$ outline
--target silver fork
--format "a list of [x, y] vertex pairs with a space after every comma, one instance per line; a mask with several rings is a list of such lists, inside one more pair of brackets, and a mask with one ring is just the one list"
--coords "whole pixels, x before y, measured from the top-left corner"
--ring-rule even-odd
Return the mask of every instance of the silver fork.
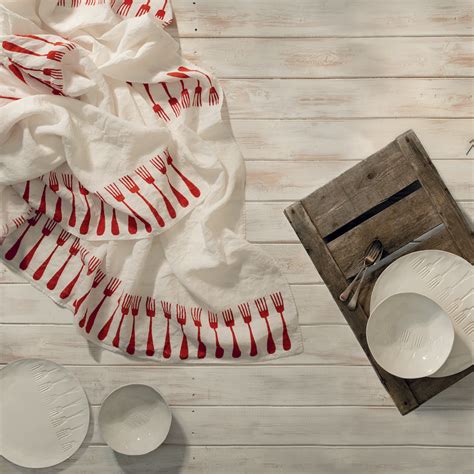
[[379, 261], [382, 255], [383, 251], [383, 245], [379, 240], [375, 240], [370, 252], [369, 251], [364, 261], [364, 269], [361, 278], [357, 287], [348, 305], [348, 309], [352, 311], [356, 309], [361, 288], [367, 273], [369, 267]]

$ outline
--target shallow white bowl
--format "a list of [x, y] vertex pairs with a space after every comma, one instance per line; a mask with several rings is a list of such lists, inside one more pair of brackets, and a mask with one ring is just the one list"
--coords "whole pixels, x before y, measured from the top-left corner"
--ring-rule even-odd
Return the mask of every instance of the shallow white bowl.
[[172, 417], [171, 412], [166, 402], [159, 392], [149, 386], [140, 384], [132, 384], [121, 387], [113, 392], [104, 400], [99, 413], [99, 427], [104, 440], [113, 450], [126, 455], [142, 455], [153, 451], [163, 443], [167, 436], [170, 428]]
[[372, 354], [379, 365], [392, 374], [403, 378], [410, 379], [428, 376], [436, 372], [444, 363], [448, 357], [452, 348], [454, 339], [454, 330], [450, 319], [446, 312], [436, 303], [423, 295], [412, 293], [400, 293], [383, 300], [371, 313], [367, 327], [367, 341]]

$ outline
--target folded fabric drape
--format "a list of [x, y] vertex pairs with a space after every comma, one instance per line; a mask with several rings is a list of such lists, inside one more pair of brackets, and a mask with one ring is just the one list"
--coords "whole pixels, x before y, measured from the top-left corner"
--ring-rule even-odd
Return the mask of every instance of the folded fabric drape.
[[295, 354], [303, 350], [296, 309], [289, 286], [271, 258], [243, 239], [244, 163], [227, 124], [222, 120], [223, 90], [213, 76], [180, 56], [178, 44], [163, 28], [173, 19], [168, 1], [38, 0], [27, 2], [0, 0], [0, 228], [2, 232], [0, 254], [3, 262], [57, 302], [72, 311], [74, 323], [81, 335], [105, 348], [148, 359], [175, 361], [198, 360], [205, 362], [262, 360]]

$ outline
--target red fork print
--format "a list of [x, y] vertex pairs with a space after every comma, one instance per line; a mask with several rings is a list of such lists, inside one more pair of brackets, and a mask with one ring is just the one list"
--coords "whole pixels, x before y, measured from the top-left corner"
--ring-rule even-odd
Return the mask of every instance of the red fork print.
[[25, 216], [19, 216], [21, 217], [13, 218], [13, 223], [14, 223], [16, 228], [18, 228], [26, 222], [26, 220]]
[[27, 182], [26, 180], [24, 192], [22, 198], [28, 203], [29, 203], [30, 187], [30, 181], [28, 180]]
[[65, 4], [65, 0], [58, 0], [57, 2], [57, 6], [63, 6], [64, 8]]
[[[32, 68], [24, 66], [11, 60], [9, 61], [17, 67], [25, 71], [29, 71], [38, 72], [46, 76], [59, 81], [63, 81], [63, 74], [61, 69], [53, 68]], [[60, 89], [62, 88], [62, 84], [55, 84], [55, 88], [56, 87]]]
[[183, 80], [180, 80], [181, 88], [182, 88], [181, 93], [181, 98], [180, 102], [183, 109], [185, 108], [189, 108], [190, 106], [190, 97], [188, 89], [185, 87], [184, 82]]
[[15, 65], [10, 63], [8, 66], [8, 69], [21, 81], [26, 84], [28, 84], [27, 83], [21, 71]]
[[[50, 188], [54, 193], [58, 193], [59, 189], [59, 185], [56, 173], [55, 172], [51, 172], [49, 176], [49, 186]], [[57, 198], [53, 220], [57, 221], [55, 222], [59, 222], [62, 220], [61, 203], [61, 198], [59, 195]]]
[[62, 178], [64, 185], [70, 192], [72, 196], [71, 212], [68, 223], [70, 227], [74, 227], [76, 225], [76, 221], [75, 198], [75, 194], [73, 188], [73, 178], [72, 174], [62, 174]]
[[191, 308], [191, 313], [194, 324], [196, 326], [198, 334], [197, 333], [198, 341], [198, 358], [201, 359], [206, 357], [206, 348], [205, 344], [201, 341], [201, 330], [202, 324], [201, 320], [202, 308], [193, 307], [195, 308]]
[[41, 230], [42, 234], [41, 236], [35, 244], [25, 256], [20, 263], [19, 267], [23, 270], [27, 269], [37, 250], [41, 243], [45, 237], [49, 236], [54, 229], [57, 223], [49, 219], [48, 219]]
[[71, 234], [64, 230], [62, 230], [57, 238], [55, 246], [48, 256], [38, 268], [33, 275], [33, 280], [37, 280], [41, 279], [44, 273], [54, 254], [56, 253], [57, 249], [65, 244], [71, 236]]
[[276, 348], [275, 344], [271, 330], [268, 320], [269, 313], [267, 303], [265, 297], [255, 299], [255, 304], [260, 315], [264, 319], [266, 323], [267, 331], [268, 335], [267, 342], [267, 353], [272, 354], [275, 352]]
[[154, 297], [147, 297], [146, 302], [146, 314], [149, 319], [149, 324], [147, 340], [146, 356], [153, 356], [155, 352], [154, 344], [153, 339], [153, 320], [155, 316], [156, 312], [156, 305]]
[[230, 330], [232, 335], [233, 343], [233, 348], [232, 357], [234, 358], [238, 358], [241, 356], [241, 352], [233, 328], [235, 324], [233, 313], [231, 309], [227, 309], [222, 312], [223, 318], [226, 325]]
[[[125, 200], [125, 197], [116, 184], [112, 183], [112, 184], [105, 186], [105, 188], [112, 196], [116, 201], [123, 203], [132, 214], [145, 225], [146, 232], [151, 232], [152, 228], [150, 224], [143, 218], [132, 208], [129, 205]], [[136, 228], [134, 232], [134, 230], [129, 219], [129, 232], [133, 234], [136, 232]]]
[[28, 224], [25, 229], [9, 250], [5, 254], [5, 260], [12, 260], [16, 255], [23, 239], [31, 227], [35, 226], [42, 215], [38, 210], [34, 216], [27, 220]]
[[284, 304], [283, 297], [280, 291], [276, 293], [270, 295], [270, 296], [276, 311], [280, 314], [281, 319], [282, 323], [283, 331], [282, 337], [284, 350], [287, 351], [291, 349], [291, 341], [288, 332], [286, 322], [283, 315], [284, 309]]
[[[20, 35], [18, 34], [14, 36], [21, 37], [30, 38], [39, 41], [50, 44], [54, 46], [63, 46], [67, 49], [72, 51], [75, 47], [76, 46], [72, 43], [68, 42], [67, 43], [63, 42], [55, 42], [47, 40], [46, 38], [34, 35], [28, 34]], [[77, 0], [73, 0], [73, 2], [75, 1]]]
[[[105, 273], [99, 268], [94, 276], [92, 284], [85, 294], [74, 302], [73, 305], [75, 309], [74, 314], [77, 314], [81, 306], [93, 289], [97, 288], [102, 281], [105, 277]], [[81, 321], [81, 327], [83, 327], [87, 318], [83, 318]], [[86, 273], [89, 275], [89, 272]]]
[[167, 83], [163, 82], [159, 83], [161, 84], [165, 92], [169, 99], [168, 101], [176, 117], [178, 117], [180, 113], [180, 108], [179, 101], [174, 97], [170, 94]]
[[21, 46], [15, 44], [8, 41], [3, 41], [2, 44], [3, 48], [7, 51], [24, 54], [26, 54], [38, 57], [46, 57], [49, 59], [54, 60], [59, 62], [64, 58], [65, 52], [58, 51], [52, 50], [47, 53], [43, 54], [37, 53]]
[[[99, 232], [102, 232], [102, 224], [105, 231], [105, 206], [104, 208], [106, 202], [103, 196], [99, 192], [95, 192], [101, 201], [101, 210], [99, 222], [97, 230], [97, 235], [103, 235]], [[112, 207], [111, 228], [111, 233], [114, 235], [118, 235], [120, 232], [115, 208]], [[136, 222], [135, 224], [135, 230], [136, 228]]]
[[180, 359], [187, 359], [189, 354], [188, 347], [187, 337], [184, 331], [184, 327], [186, 323], [186, 309], [184, 306], [177, 304], [176, 307], [176, 315], [179, 326], [180, 325], [182, 333], [182, 340], [180, 352]]
[[117, 13], [118, 14], [122, 16], [127, 16], [130, 10], [133, 3], [133, 0], [124, 0], [120, 7], [118, 8]]
[[193, 69], [189, 69], [183, 66], [179, 67], [178, 66], [178, 71], [187, 73], [194, 72], [201, 74], [206, 77], [208, 81], [210, 86], [209, 95], [209, 105], [217, 105], [219, 102], [219, 96], [216, 89], [213, 85], [210, 76], [203, 72], [199, 70]]
[[101, 194], [98, 192], [95, 194], [99, 197], [100, 201], [100, 215], [97, 227], [96, 234], [99, 236], [103, 235], [105, 231], [105, 210], [104, 205], [105, 201]]
[[215, 336], [216, 349], [215, 353], [215, 357], [218, 358], [222, 358], [224, 354], [224, 350], [220, 345], [217, 331], [218, 325], [218, 317], [217, 313], [212, 312], [208, 311], [208, 319], [210, 328], [213, 329]]
[[244, 321], [247, 325], [249, 330], [250, 338], [251, 345], [250, 356], [256, 356], [258, 352], [252, 329], [251, 324], [252, 317], [249, 303], [245, 303], [238, 306], [238, 307]]
[[133, 178], [127, 175], [120, 178], [119, 180], [127, 189], [130, 193], [135, 194], [141, 198], [143, 202], [147, 205], [149, 209], [155, 218], [157, 222], [160, 227], [165, 227], [165, 222], [156, 209], [143, 195], [140, 191], [139, 187], [133, 179]]
[[135, 333], [136, 317], [138, 316], [139, 310], [140, 305], [142, 297], [140, 296], [134, 296], [131, 307], [132, 321], [132, 326], [131, 333], [128, 345], [126, 350], [128, 354], [133, 355], [135, 352]]
[[176, 218], [176, 212], [174, 208], [166, 196], [162, 191], [156, 184], [155, 179], [144, 165], [139, 167], [135, 170], [138, 175], [147, 183], [152, 185], [160, 194], [166, 206], [168, 213], [171, 218]]
[[83, 0], [72, 0], [72, 7], [77, 7], [81, 5], [82, 1]]
[[163, 159], [158, 155], [149, 161], [159, 172], [165, 176], [168, 182], [170, 188], [179, 203], [183, 208], [187, 207], [189, 203], [186, 197], [181, 194], [171, 183], [168, 176], [167, 172], [167, 168]]
[[199, 80], [197, 80], [197, 84], [194, 91], [193, 99], [193, 103], [192, 105], [196, 107], [201, 107], [202, 105], [202, 88]]
[[120, 285], [121, 281], [117, 278], [113, 277], [107, 284], [103, 292], [103, 296], [95, 308], [90, 315], [86, 325], [86, 331], [89, 335], [93, 327], [97, 316], [106, 299], [107, 298], [112, 296]]
[[195, 184], [191, 181], [178, 169], [176, 167], [173, 162], [173, 159], [170, 154], [168, 150], [164, 150], [166, 151], [164, 152], [167, 162], [168, 165], [171, 166], [176, 173], [183, 181], [191, 193], [194, 197], [199, 197], [201, 193], [200, 192], [200, 191]]
[[141, 5], [136, 14], [137, 17], [140, 16], [144, 15], [150, 12], [150, 4], [151, 0], [147, 0], [147, 2]]
[[86, 205], [86, 213], [80, 227], [80, 233], [83, 235], [88, 233], [89, 229], [90, 222], [91, 216], [90, 203], [89, 205], [88, 196], [89, 192], [79, 181], [79, 189], [80, 193], [83, 197]]
[[161, 118], [165, 121], [169, 121], [170, 119], [169, 117], [161, 106], [157, 103], [155, 101], [151, 93], [150, 89], [149, 84], [144, 84], [144, 87], [146, 91], [149, 98], [153, 105], [153, 111]]
[[158, 19], [163, 20], [165, 16], [165, 10], [168, 0], [165, 0], [162, 6], [157, 12], [155, 15]]
[[79, 239], [75, 238], [72, 244], [69, 249], [69, 254], [63, 264], [47, 283], [47, 288], [52, 290], [56, 287], [59, 280], [64, 270], [70, 261], [72, 257], [76, 256], [80, 250]]
[[[60, 298], [65, 299], [70, 295], [76, 284], [85, 266], [86, 260], [86, 256], [88, 253], [85, 249], [81, 249], [80, 253], [81, 259], [82, 264], [79, 270], [73, 278], [63, 290], [60, 294]], [[101, 262], [100, 259], [92, 255], [89, 259], [87, 266], [87, 275], [90, 275], [98, 266]]]
[[117, 301], [116, 307], [109, 318], [101, 329], [98, 334], [98, 339], [102, 341], [107, 337], [110, 327], [114, 319], [116, 312], [117, 312], [121, 302], [123, 294], [123, 290]]
[[45, 214], [46, 212], [46, 193], [48, 185], [46, 184], [44, 184], [44, 185], [40, 201], [40, 204], [38, 208], [38, 212]]
[[169, 323], [171, 319], [171, 303], [165, 301], [161, 301], [161, 304], [164, 316], [167, 320], [165, 340], [163, 350], [163, 357], [167, 359], [170, 358], [172, 352], [170, 338], [170, 330]]
[[114, 338], [112, 343], [114, 347], [119, 347], [120, 343], [120, 336], [123, 323], [124, 320], [126, 316], [128, 316], [130, 308], [132, 301], [132, 295], [131, 295], [127, 293], [124, 297], [122, 304], [121, 311], [121, 318]]

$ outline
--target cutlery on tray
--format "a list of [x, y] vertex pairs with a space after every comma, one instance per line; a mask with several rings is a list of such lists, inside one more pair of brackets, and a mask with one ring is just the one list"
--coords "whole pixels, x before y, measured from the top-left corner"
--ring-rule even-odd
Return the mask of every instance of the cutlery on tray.
[[[365, 253], [362, 263], [362, 267], [352, 281], [344, 291], [344, 292], [340, 294], [339, 299], [344, 302], [347, 301], [352, 291], [356, 286], [356, 290], [348, 304], [348, 308], [351, 310], [355, 310], [362, 285], [367, 273], [368, 268], [375, 263], [381, 258], [383, 251], [383, 246], [380, 240], [375, 239], [370, 244]], [[356, 285], [357, 283], [358, 282], [357, 288]]]

